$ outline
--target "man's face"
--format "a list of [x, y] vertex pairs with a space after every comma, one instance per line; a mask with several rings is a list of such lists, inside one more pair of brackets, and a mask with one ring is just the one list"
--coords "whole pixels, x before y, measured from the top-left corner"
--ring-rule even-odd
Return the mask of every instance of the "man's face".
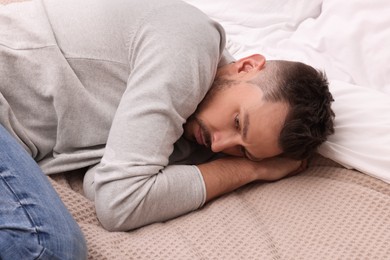
[[270, 102], [262, 99], [263, 95], [262, 91], [259, 87], [245, 81], [238, 81], [233, 84], [217, 80], [208, 94], [198, 107], [197, 111], [188, 120], [184, 127], [184, 136], [188, 139], [208, 147], [214, 152], [220, 152], [231, 155], [238, 156], [243, 156], [253, 160], [259, 160], [275, 156], [283, 153], [278, 144], [278, 139], [288, 111], [288, 107], [285, 103], [277, 102]]

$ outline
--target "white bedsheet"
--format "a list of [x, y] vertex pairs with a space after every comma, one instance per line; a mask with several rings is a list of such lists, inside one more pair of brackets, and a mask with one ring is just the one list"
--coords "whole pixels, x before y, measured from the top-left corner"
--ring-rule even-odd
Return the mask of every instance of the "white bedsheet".
[[330, 88], [336, 101], [333, 107], [336, 114], [336, 133], [320, 149], [321, 154], [338, 162], [349, 168], [354, 168], [390, 183], [390, 65], [390, 2], [386, 0], [301, 0], [254, 0], [250, 1], [232, 0], [185, 0], [203, 11], [224, 26], [228, 39], [227, 48], [237, 59], [253, 53], [261, 53], [269, 59], [283, 59], [300, 61], [310, 64], [318, 69], [325, 70], [330, 82]]

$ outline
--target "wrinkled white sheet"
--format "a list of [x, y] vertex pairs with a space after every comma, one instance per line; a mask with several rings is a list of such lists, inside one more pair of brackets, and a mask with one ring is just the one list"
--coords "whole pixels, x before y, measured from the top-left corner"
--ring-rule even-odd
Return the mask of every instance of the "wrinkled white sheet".
[[333, 107], [336, 113], [336, 133], [320, 149], [321, 154], [342, 164], [347, 167], [356, 169], [390, 183], [390, 65], [390, 3], [386, 0], [301, 0], [253, 0], [249, 1], [233, 0], [185, 0], [203, 11], [224, 26], [228, 39], [227, 49], [237, 58], [256, 53], [261, 53], [269, 59], [283, 59], [301, 61], [325, 71], [330, 81], [330, 87], [336, 101]]

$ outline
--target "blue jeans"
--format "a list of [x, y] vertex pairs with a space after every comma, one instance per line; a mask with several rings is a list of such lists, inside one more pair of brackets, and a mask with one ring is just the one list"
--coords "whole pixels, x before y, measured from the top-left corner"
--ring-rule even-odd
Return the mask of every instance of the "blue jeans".
[[87, 259], [87, 252], [85, 240], [79, 227], [68, 211], [44, 174], [36, 163], [15, 139], [0, 125], [0, 259]]

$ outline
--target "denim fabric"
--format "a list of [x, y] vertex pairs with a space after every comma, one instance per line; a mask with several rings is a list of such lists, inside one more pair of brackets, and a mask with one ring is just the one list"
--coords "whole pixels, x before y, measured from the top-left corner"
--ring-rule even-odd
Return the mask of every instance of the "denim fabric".
[[49, 182], [36, 163], [27, 153], [20, 144], [16, 142], [0, 124], [0, 259], [86, 259], [87, 255], [86, 244], [82, 232]]

